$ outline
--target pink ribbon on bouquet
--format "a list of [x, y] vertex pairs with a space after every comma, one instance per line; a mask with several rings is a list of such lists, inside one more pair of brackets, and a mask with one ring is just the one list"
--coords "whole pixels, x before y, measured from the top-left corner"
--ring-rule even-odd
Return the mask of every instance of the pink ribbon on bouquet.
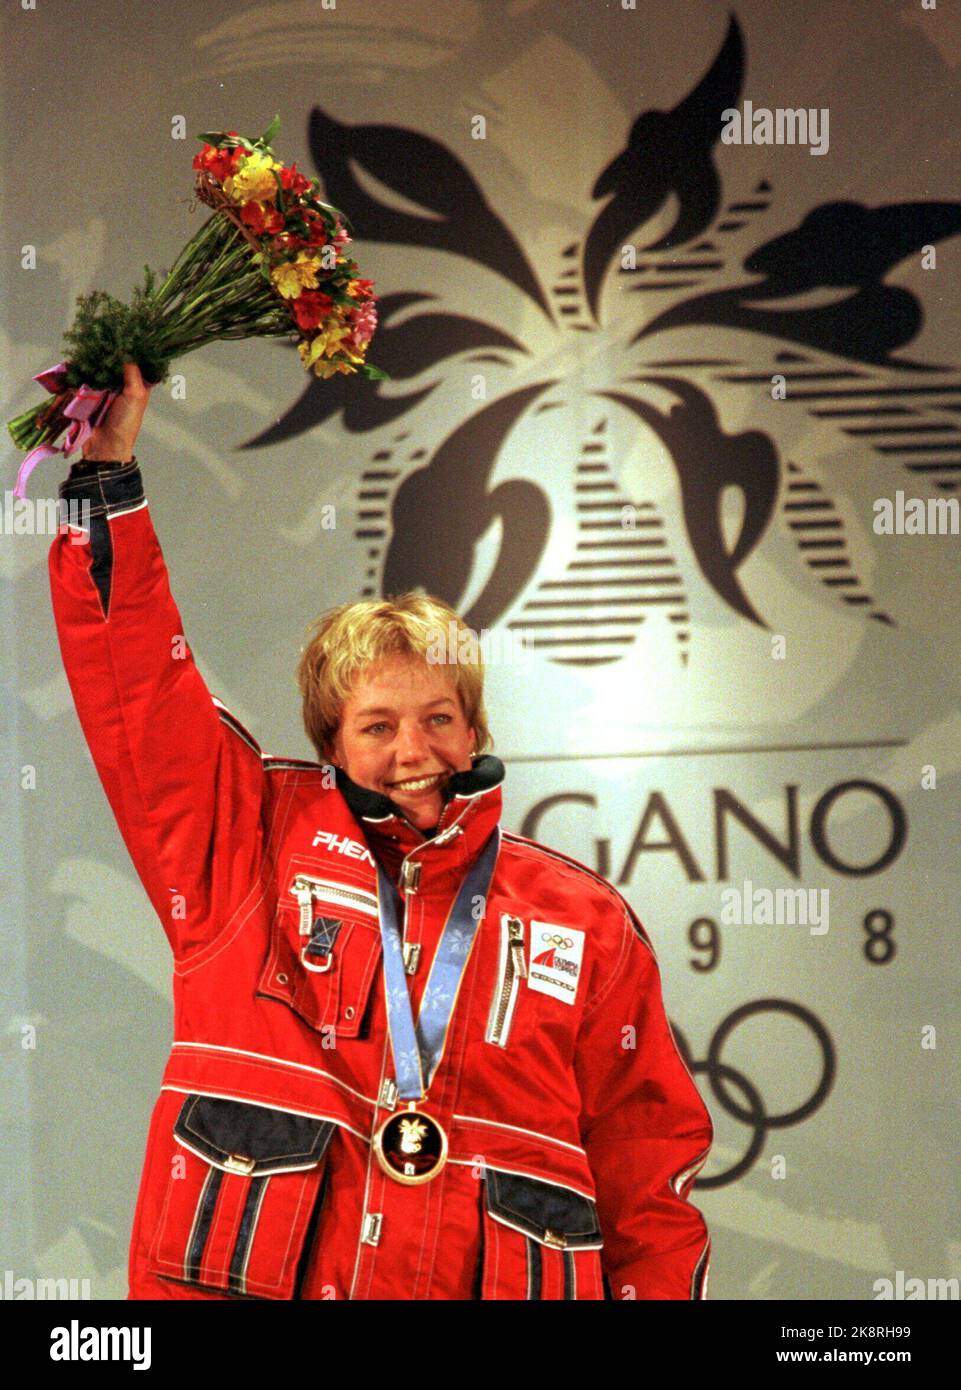
[[[102, 422], [111, 405], [121, 393], [115, 390], [97, 389], [84, 384], [75, 389], [73, 396], [62, 412], [72, 421], [60, 444], [44, 443], [37, 446], [21, 461], [13, 494], [14, 498], [24, 498], [26, 494], [26, 482], [36, 465], [45, 458], [60, 453], [65, 459], [88, 440], [94, 428]], [[32, 378], [54, 395], [67, 390], [66, 379], [67, 363], [62, 362], [36, 375]]]

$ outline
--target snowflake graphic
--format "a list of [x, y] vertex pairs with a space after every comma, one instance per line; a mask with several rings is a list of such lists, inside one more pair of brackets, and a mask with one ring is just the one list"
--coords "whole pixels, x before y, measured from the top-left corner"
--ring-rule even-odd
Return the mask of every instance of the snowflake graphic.
[[400, 1051], [396, 1058], [397, 1067], [399, 1075], [416, 1075], [420, 1064], [420, 1054], [416, 1048], [407, 1048]]
[[[745, 65], [744, 35], [734, 13], [713, 61], [671, 111], [644, 110], [593, 183], [583, 237], [561, 247], [543, 275], [462, 160], [436, 139], [396, 125], [346, 125], [317, 107], [309, 115], [309, 147], [330, 201], [348, 209], [364, 240], [458, 256], [465, 277], [475, 274], [479, 307], [492, 274], [517, 298], [521, 338], [482, 315], [446, 311], [436, 295], [418, 286], [382, 296], [376, 358], [394, 378], [390, 383], [311, 379], [299, 401], [245, 449], [288, 441], [338, 415], [347, 431], [383, 438], [359, 479], [357, 540], [369, 560], [363, 597], [421, 587], [449, 602], [475, 631], [505, 624], [548, 661], [594, 667], [622, 659], [648, 622], [666, 623], [683, 669], [692, 641], [691, 596], [711, 597], [739, 621], [770, 630], [780, 617], [744, 582], [743, 567], [778, 532], [825, 600], [889, 626], [895, 621], [868, 590], [853, 562], [847, 523], [835, 495], [804, 458], [789, 458], [772, 431], [800, 411], [875, 456], [879, 467], [900, 466], [915, 485], [955, 492], [961, 479], [960, 378], [954, 367], [895, 356], [919, 331], [924, 317], [916, 294], [884, 280], [904, 260], [961, 230], [961, 204], [824, 202], [784, 230], [753, 231], [772, 216], [773, 190], [767, 179], [725, 201], [717, 161], [723, 113], [740, 101]], [[482, 366], [498, 394], [469, 411], [432, 451], [415, 444], [421, 405], [455, 373]], [[631, 449], [643, 460], [656, 453], [670, 460], [677, 506], [654, 497], [650, 477], [622, 477], [618, 459]], [[732, 397], [743, 391], [765, 427], [728, 434], [718, 418], [717, 387]], [[564, 512], [577, 520], [566, 554], [551, 545], [553, 487], [569, 487]], [[567, 409], [582, 423], [569, 460], [557, 459], [549, 421]], [[492, 483], [492, 474], [520, 431], [530, 475]], [[696, 328], [701, 346], [696, 356], [660, 356], [661, 335], [678, 328]], [[466, 611], [462, 602], [476, 587], [482, 543], [499, 537], [495, 561]], [[361, 183], [355, 169], [405, 201], [396, 207]], [[754, 238], [748, 255], [730, 253], [737, 235]], [[772, 404], [772, 379], [783, 380], [785, 399]], [[731, 355], [744, 342], [751, 356]]]
[[388, 1001], [392, 1009], [396, 1010], [403, 1007], [404, 1000], [409, 998], [408, 990], [404, 987], [396, 986], [390, 988], [387, 992]]
[[453, 996], [453, 992], [440, 986], [426, 988], [421, 1012], [425, 1015], [435, 1013], [442, 1014], [449, 1009]]
[[447, 938], [447, 951], [452, 960], [464, 957], [468, 954], [473, 937], [473, 932], [459, 928], [450, 932]]

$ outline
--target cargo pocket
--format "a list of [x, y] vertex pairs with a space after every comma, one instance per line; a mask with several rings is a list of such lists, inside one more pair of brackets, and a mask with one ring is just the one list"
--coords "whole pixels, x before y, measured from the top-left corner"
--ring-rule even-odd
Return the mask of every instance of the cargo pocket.
[[372, 985], [379, 969], [382, 947], [379, 927], [364, 920], [354, 920], [341, 909], [324, 904], [315, 906], [309, 921], [309, 932], [303, 930], [303, 916], [297, 908], [284, 904], [277, 909], [271, 933], [270, 950], [258, 984], [257, 996], [275, 999], [285, 1004], [313, 1029], [327, 1033], [330, 1047], [340, 1038], [364, 1037], [367, 1008]]
[[603, 1243], [594, 1201], [559, 1184], [487, 1168], [484, 1179], [483, 1246], [481, 1261], [481, 1298], [525, 1300], [604, 1299], [600, 1251]]
[[330, 1121], [233, 1100], [193, 1094], [186, 1097], [173, 1130], [177, 1145], [156, 1235], [150, 1247], [153, 1271], [167, 1279], [230, 1295], [277, 1299], [294, 1299], [307, 1236], [320, 1203], [325, 1156], [336, 1126]]

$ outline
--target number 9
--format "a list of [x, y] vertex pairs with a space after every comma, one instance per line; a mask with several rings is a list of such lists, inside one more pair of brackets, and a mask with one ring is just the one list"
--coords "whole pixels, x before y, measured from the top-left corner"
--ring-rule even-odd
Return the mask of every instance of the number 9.
[[693, 969], [703, 972], [713, 970], [718, 964], [720, 957], [720, 938], [717, 924], [712, 918], [700, 917], [691, 923], [688, 933], [689, 941], [695, 950], [709, 953], [706, 960], [690, 960]]

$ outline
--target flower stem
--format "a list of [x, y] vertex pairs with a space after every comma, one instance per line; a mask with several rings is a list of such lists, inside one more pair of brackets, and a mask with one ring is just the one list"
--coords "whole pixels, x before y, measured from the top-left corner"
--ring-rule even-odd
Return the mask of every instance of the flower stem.
[[195, 264], [203, 265], [204, 254], [210, 241], [219, 233], [217, 214], [212, 214], [182, 250], [163, 283], [154, 296], [157, 302], [161, 304], [168, 299], [172, 290], [179, 284], [189, 282], [188, 270]]

